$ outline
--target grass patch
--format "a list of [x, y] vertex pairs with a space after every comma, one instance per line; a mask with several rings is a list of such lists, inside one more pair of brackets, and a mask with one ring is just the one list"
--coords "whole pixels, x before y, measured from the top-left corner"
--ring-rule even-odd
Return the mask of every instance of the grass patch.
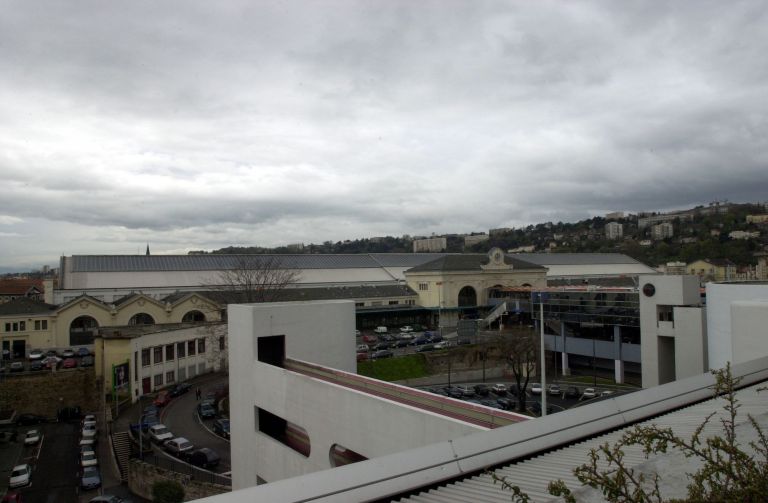
[[399, 357], [382, 359], [378, 360], [358, 362], [358, 374], [369, 377], [385, 381], [394, 381], [422, 377], [428, 375], [426, 362], [424, 355], [418, 354]]

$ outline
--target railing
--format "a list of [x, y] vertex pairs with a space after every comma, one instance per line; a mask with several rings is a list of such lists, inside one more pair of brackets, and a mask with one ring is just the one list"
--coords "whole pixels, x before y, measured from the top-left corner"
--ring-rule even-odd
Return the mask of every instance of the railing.
[[151, 464], [164, 469], [189, 476], [192, 480], [224, 486], [231, 487], [232, 482], [230, 477], [220, 474], [201, 469], [187, 463], [163, 455], [152, 452], [146, 453], [142, 457], [138, 455], [131, 456], [135, 459], [141, 459], [143, 462]]
[[411, 406], [491, 429], [526, 420], [528, 416], [483, 406], [439, 395], [346, 372], [296, 360], [285, 359], [285, 369], [324, 380], [332, 383]]
[[507, 306], [506, 302], [502, 302], [501, 304], [497, 305], [497, 307], [493, 309], [489, 314], [484, 320], [485, 327], [489, 327], [491, 323], [497, 319], [504, 314], [507, 310]]

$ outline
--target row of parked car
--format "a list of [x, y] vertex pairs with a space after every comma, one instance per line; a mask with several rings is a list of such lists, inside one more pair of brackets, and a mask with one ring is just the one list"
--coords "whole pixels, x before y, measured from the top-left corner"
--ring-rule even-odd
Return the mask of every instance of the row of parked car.
[[[30, 485], [31, 479], [32, 467], [28, 464], [24, 463], [13, 467], [10, 476], [8, 485], [9, 489], [15, 489], [24, 487]], [[43, 436], [40, 429], [30, 429], [24, 434], [23, 444], [29, 447], [33, 447], [41, 442]], [[13, 497], [12, 501], [20, 501], [21, 497], [18, 493], [12, 493]]]
[[4, 364], [0, 366], [0, 372], [23, 372], [27, 371], [32, 372], [62, 368], [90, 367], [94, 365], [94, 359], [89, 350], [85, 347], [81, 347], [76, 350], [70, 348], [57, 351], [52, 349], [45, 351], [38, 349], [31, 350], [28, 356], [29, 363], [27, 364], [23, 361], [15, 361], [8, 363], [7, 368]]

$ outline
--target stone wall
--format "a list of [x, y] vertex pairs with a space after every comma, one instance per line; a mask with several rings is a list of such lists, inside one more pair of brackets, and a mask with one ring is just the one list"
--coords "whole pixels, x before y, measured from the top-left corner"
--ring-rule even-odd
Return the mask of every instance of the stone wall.
[[230, 487], [209, 483], [194, 481], [187, 475], [167, 470], [132, 458], [129, 465], [129, 475], [128, 484], [132, 493], [148, 500], [152, 500], [152, 487], [155, 482], [163, 480], [172, 480], [178, 482], [184, 487], [185, 495], [184, 501], [189, 501], [231, 491]]
[[78, 406], [85, 412], [95, 412], [99, 410], [99, 403], [95, 377], [93, 369], [80, 369], [52, 372], [48, 371], [34, 374], [14, 375], [3, 375], [0, 379], [0, 410], [14, 410], [18, 413], [31, 413], [43, 415], [52, 418], [56, 418], [57, 412], [61, 407]]

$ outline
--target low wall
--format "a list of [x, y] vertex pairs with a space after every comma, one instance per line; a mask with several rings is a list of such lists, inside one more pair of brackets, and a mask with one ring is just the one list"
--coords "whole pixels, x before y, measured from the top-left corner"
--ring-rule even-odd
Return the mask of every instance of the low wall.
[[219, 485], [191, 480], [189, 476], [161, 468], [132, 458], [129, 463], [129, 472], [128, 482], [129, 488], [132, 493], [148, 500], [152, 500], [152, 487], [155, 482], [169, 480], [176, 481], [184, 487], [185, 495], [184, 502], [229, 492], [232, 488]]
[[81, 369], [18, 375], [5, 375], [0, 382], [0, 410], [15, 410], [19, 413], [33, 413], [56, 419], [59, 408], [70, 406], [79, 406], [83, 411], [92, 412], [99, 410], [99, 405], [95, 374], [92, 368], [79, 368]]

